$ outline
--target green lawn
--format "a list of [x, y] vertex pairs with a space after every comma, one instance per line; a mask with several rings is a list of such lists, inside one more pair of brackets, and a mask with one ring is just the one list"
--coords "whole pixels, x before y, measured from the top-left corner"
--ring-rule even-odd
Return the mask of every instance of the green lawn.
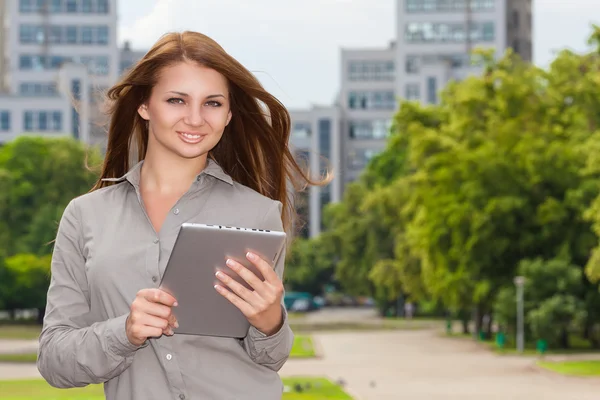
[[37, 353], [24, 353], [22, 354], [0, 354], [0, 362], [26, 363], [35, 363], [37, 360]]
[[[24, 380], [20, 381], [0, 381], [0, 392], [3, 400], [100, 400], [104, 399], [103, 389], [101, 385], [91, 385], [85, 388], [69, 389], [56, 389], [51, 387], [43, 380]], [[293, 379], [284, 379], [284, 385], [292, 390], [297, 383], [304, 388], [302, 393], [289, 392], [284, 394], [282, 400], [352, 400], [352, 398], [344, 392], [338, 386], [323, 378], [295, 378]], [[310, 384], [310, 388], [306, 387]]]
[[566, 375], [583, 376], [600, 376], [600, 360], [589, 360], [585, 361], [576, 361], [554, 362], [538, 361], [539, 366], [558, 373]]
[[[593, 347], [590, 341], [584, 339], [576, 335], [572, 335], [570, 338], [570, 343], [571, 347], [568, 349], [557, 349], [549, 348], [545, 354], [552, 354], [559, 355], [564, 354], [595, 353], [600, 352], [600, 349]], [[506, 342], [503, 348], [499, 348], [496, 344], [494, 339], [489, 339], [479, 342], [486, 346], [491, 350], [500, 355], [515, 355], [519, 354], [516, 349], [515, 338], [508, 336], [506, 338]], [[530, 356], [538, 355], [539, 354], [536, 348], [536, 343], [528, 340], [525, 344], [523, 355]], [[450, 334], [444, 334], [448, 337], [473, 340], [472, 334], [452, 333]]]
[[0, 324], [0, 339], [23, 339], [21, 340], [37, 339], [41, 331], [41, 326], [34, 324], [10, 325]]
[[295, 335], [294, 343], [292, 349], [290, 356], [292, 358], [310, 358], [316, 356], [312, 337], [307, 335]]

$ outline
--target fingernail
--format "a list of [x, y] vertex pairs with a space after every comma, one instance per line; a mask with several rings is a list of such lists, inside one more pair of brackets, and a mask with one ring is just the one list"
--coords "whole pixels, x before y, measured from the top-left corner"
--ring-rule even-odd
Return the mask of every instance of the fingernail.
[[170, 327], [168, 333], [168, 334], [172, 336], [174, 333], [174, 332]]
[[179, 325], [177, 321], [176, 320], [174, 324], [175, 328], [179, 328]]
[[255, 260], [256, 258], [256, 257], [253, 253], [249, 252], [247, 254], [247, 258], [249, 258], [251, 260]]
[[234, 264], [233, 260], [229, 259], [226, 260], [226, 265], [231, 266], [229, 267], [233, 267], [234, 265]]
[[173, 306], [176, 307], [178, 306], [178, 302], [174, 302]]

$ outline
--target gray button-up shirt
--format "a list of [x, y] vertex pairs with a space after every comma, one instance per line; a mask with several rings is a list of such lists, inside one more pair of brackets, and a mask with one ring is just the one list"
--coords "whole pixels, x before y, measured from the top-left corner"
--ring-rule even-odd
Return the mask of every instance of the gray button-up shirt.
[[[164, 336], [149, 340], [141, 347], [133, 346], [127, 338], [125, 328], [129, 308], [139, 290], [158, 287], [182, 222], [191, 222], [275, 230], [282, 230], [281, 204], [235, 182], [214, 161], [209, 160], [206, 167], [168, 215], [158, 235], [153, 228], [142, 205], [139, 188], [141, 161], [123, 177], [111, 179], [119, 183], [89, 193], [72, 200], [66, 208], [60, 223], [53, 253], [45, 319], [39, 341], [38, 368], [43, 377], [53, 386], [65, 388], [83, 386], [93, 383], [104, 383], [107, 400], [192, 399], [238, 400], [243, 399], [280, 399], [282, 395], [282, 382], [277, 372], [287, 360], [292, 347], [293, 337], [284, 308], [284, 324], [280, 331], [267, 337], [252, 326], [244, 340], [226, 338], [186, 335]], [[285, 254], [281, 254], [275, 269], [279, 277], [283, 276]]]

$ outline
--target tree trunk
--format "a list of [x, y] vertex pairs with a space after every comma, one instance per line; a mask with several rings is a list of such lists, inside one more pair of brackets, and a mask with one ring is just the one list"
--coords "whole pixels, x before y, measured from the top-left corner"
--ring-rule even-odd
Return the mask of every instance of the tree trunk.
[[570, 347], [568, 331], [567, 329], [563, 328], [561, 333], [560, 342], [560, 348], [565, 349], [569, 349]]
[[469, 330], [469, 319], [467, 319], [463, 317], [461, 320], [462, 324], [462, 332], [464, 335], [468, 335], [470, 333]]
[[492, 329], [493, 325], [493, 318], [492, 314], [488, 314], [489, 318], [488, 317], [487, 323], [485, 328], [486, 332], [486, 339], [491, 339], [493, 335]]
[[10, 309], [8, 310], [9, 314], [9, 320], [14, 321], [16, 318], [16, 310], [14, 309]]

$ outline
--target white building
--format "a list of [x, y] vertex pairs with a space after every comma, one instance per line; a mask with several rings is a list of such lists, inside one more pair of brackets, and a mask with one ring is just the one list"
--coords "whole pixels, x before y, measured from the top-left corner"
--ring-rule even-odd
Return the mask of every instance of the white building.
[[5, 142], [21, 134], [29, 132], [53, 135], [70, 135], [93, 144], [103, 142], [102, 132], [94, 128], [98, 115], [97, 107], [90, 107], [95, 101], [94, 94], [107, 88], [117, 80], [120, 72], [120, 54], [117, 44], [117, 0], [0, 0], [0, 143]]
[[[321, 229], [322, 208], [329, 201], [340, 201], [345, 185], [357, 179], [370, 160], [385, 148], [390, 125], [400, 99], [436, 104], [439, 100], [439, 93], [449, 81], [463, 79], [471, 74], [479, 74], [482, 68], [471, 64], [471, 51], [476, 48], [494, 48], [496, 56], [501, 56], [510, 47], [526, 61], [532, 61], [532, 0], [396, 0], [396, 37], [387, 48], [375, 49], [343, 49], [341, 53], [341, 78], [338, 102], [329, 108], [312, 108], [308, 110], [295, 110], [291, 113], [295, 131], [291, 139], [292, 144], [310, 154], [312, 171], [319, 165], [319, 157], [328, 158], [337, 178], [329, 188], [311, 188], [308, 210], [304, 210], [310, 225], [309, 236], [318, 235]], [[318, 121], [324, 109], [330, 117], [330, 138], [326, 141], [319, 140]]]

